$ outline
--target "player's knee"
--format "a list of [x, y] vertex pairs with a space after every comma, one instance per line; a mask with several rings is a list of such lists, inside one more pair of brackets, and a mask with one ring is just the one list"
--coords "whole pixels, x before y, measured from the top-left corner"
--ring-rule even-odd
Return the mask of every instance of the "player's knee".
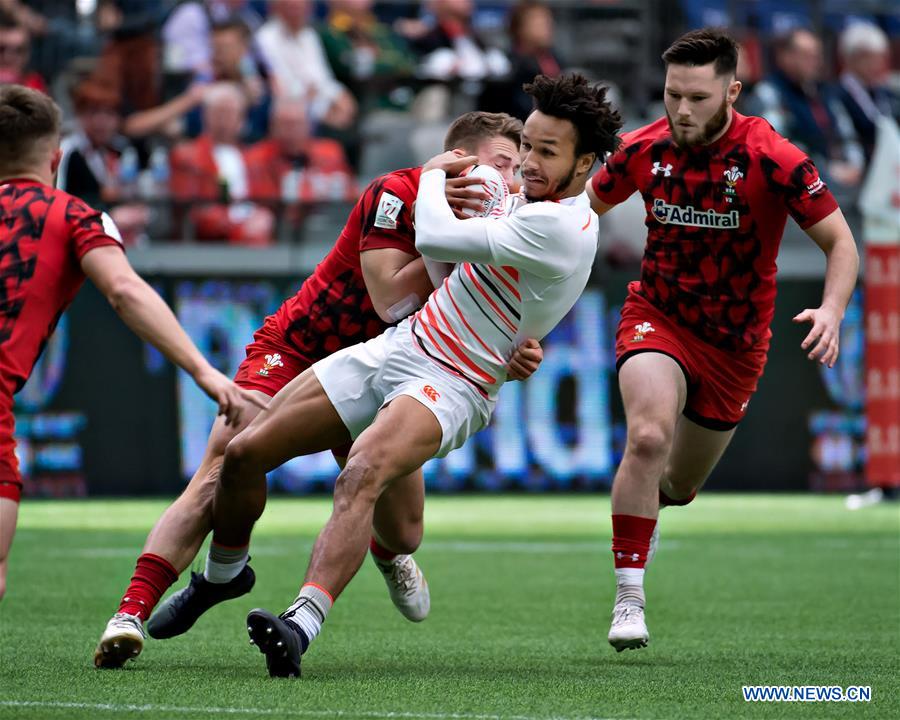
[[627, 428], [627, 452], [641, 459], [654, 460], [667, 456], [671, 447], [673, 435], [673, 429], [668, 427], [665, 423], [650, 421], [637, 421]]
[[226, 446], [224, 456], [224, 466], [229, 472], [222, 472], [220, 481], [227, 484], [232, 479], [239, 477], [245, 473], [255, 471], [262, 461], [257, 441], [252, 433], [241, 433], [232, 439]]
[[214, 433], [209, 439], [207, 450], [207, 456], [216, 457], [223, 457], [230, 442], [234, 439], [235, 435], [230, 433]]
[[386, 483], [387, 478], [385, 473], [386, 463], [385, 453], [375, 448], [356, 452], [348, 459], [344, 468], [337, 478], [335, 486], [335, 508], [345, 503], [352, 503], [358, 501], [374, 504], [380, 495]]

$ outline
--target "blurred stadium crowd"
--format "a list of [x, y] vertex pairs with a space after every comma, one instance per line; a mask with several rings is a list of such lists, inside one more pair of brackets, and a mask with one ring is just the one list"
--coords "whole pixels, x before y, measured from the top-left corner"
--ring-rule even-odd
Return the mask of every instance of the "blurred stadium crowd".
[[0, 82], [20, 83], [50, 93], [64, 108], [66, 127], [58, 186], [112, 214], [129, 245], [178, 240], [265, 246], [289, 240], [318, 205], [355, 200], [360, 185], [381, 172], [421, 163], [439, 148], [445, 128], [456, 114], [473, 109], [504, 111], [524, 118], [531, 106], [520, 85], [540, 72], [553, 76], [572, 68], [612, 85], [631, 127], [662, 114], [663, 67], [658, 55], [681, 30], [704, 25], [728, 25], [743, 44], [739, 75], [745, 86], [737, 110], [766, 117], [776, 129], [809, 152], [845, 207], [852, 206], [873, 148], [876, 122], [881, 113], [900, 120], [900, 5], [894, 0], [678, 0], [592, 0], [481, 2], [454, 0], [407, 2], [277, 0], [0, 0]]

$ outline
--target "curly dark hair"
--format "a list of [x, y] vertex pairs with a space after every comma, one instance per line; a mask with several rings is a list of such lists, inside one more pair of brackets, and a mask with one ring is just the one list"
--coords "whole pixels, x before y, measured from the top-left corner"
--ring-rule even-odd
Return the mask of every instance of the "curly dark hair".
[[607, 154], [616, 150], [619, 144], [618, 132], [623, 124], [619, 113], [606, 97], [608, 87], [592, 85], [586, 77], [576, 72], [553, 78], [543, 75], [536, 76], [532, 82], [523, 85], [523, 90], [533, 97], [536, 110], [553, 117], [569, 120], [576, 129], [576, 155], [594, 153], [601, 159]]

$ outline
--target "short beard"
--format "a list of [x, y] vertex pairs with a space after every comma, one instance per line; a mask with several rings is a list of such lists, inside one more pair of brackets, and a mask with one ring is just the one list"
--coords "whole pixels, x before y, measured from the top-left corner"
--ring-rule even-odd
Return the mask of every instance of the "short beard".
[[695, 140], [689, 141], [684, 141], [679, 134], [678, 129], [674, 124], [671, 115], [666, 110], [666, 116], [672, 136], [676, 143], [680, 147], [685, 148], [708, 144], [714, 139], [716, 135], [722, 131], [728, 121], [728, 105], [726, 99], [723, 98], [722, 104], [710, 120], [705, 125]]
[[577, 167], [577, 160], [576, 160], [565, 177], [561, 181], [556, 184], [555, 189], [549, 192], [544, 197], [537, 197], [529, 196], [525, 190], [523, 185], [523, 192], [527, 201], [532, 202], [558, 200], [562, 193], [568, 189], [574, 178]]

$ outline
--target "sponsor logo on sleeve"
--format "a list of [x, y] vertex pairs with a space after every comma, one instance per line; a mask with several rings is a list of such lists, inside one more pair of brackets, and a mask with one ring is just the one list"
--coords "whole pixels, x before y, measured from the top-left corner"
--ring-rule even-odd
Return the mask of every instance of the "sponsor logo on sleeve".
[[383, 192], [380, 198], [374, 223], [375, 227], [386, 229], [396, 229], [398, 216], [404, 204], [402, 200], [387, 192]]
[[433, 403], [436, 403], [440, 397], [440, 394], [430, 385], [424, 385], [421, 391], [424, 396]]
[[817, 176], [814, 181], [806, 185], [806, 190], [810, 196], [814, 195], [821, 191], [825, 186], [823, 181]]

